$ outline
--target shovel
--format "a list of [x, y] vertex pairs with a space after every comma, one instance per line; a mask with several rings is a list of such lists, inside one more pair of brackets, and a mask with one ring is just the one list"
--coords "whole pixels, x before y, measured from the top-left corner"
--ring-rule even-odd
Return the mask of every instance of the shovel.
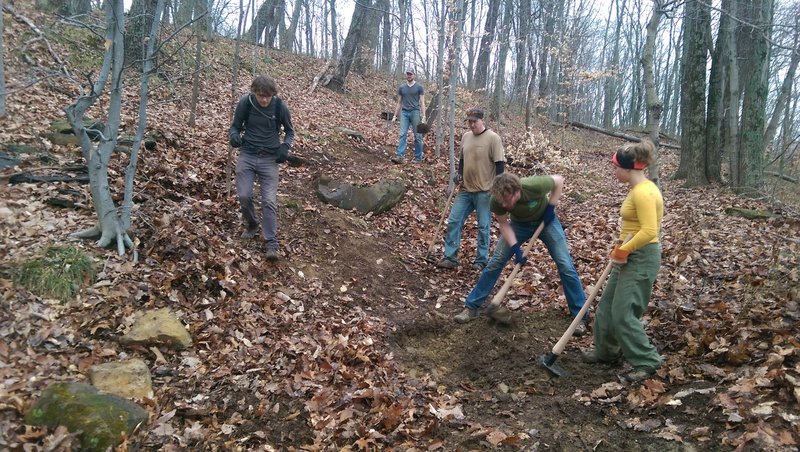
[[438, 224], [432, 235], [425, 258], [425, 260], [431, 263], [435, 263], [436, 261], [433, 255], [435, 244], [436, 239], [438, 236], [445, 218], [450, 208], [450, 206], [455, 194], [458, 190], [460, 186], [460, 183], [457, 183], [452, 191], [448, 197], [446, 204], [443, 210]]
[[[507, 316], [497, 311], [510, 288], [521, 268], [521, 264], [517, 263], [501, 288], [494, 297], [489, 305], [486, 309], [486, 315], [501, 324], [509, 324], [510, 320]], [[533, 244], [538, 238], [545, 226], [544, 222], [541, 222], [531, 238], [530, 238], [525, 246], [523, 255], [527, 256]]]
[[[582, 307], [562, 336], [552, 349], [551, 351], [537, 358], [537, 362], [543, 366], [554, 375], [558, 377], [566, 376], [568, 373], [556, 364], [556, 360], [563, 351], [566, 345], [569, 341], [578, 325], [582, 320], [596, 296], [605, 282], [613, 267], [613, 261], [609, 261]], [[630, 233], [623, 242], [626, 243], [633, 237]]]

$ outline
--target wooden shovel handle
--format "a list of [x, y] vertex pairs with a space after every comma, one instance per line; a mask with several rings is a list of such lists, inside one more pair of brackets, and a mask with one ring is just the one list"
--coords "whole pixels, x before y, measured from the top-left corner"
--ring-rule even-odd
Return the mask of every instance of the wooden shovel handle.
[[[492, 310], [498, 307], [505, 297], [517, 275], [521, 268], [521, 265], [517, 263], [501, 288], [497, 293], [492, 300], [489, 310]], [[533, 244], [538, 238], [545, 226], [545, 222], [541, 222], [531, 238], [528, 241], [524, 248], [524, 256], [527, 256]]]
[[[559, 355], [564, 349], [566, 345], [571, 338], [578, 325], [582, 320], [603, 285], [608, 277], [613, 267], [613, 263], [610, 259], [605, 268], [592, 289], [584, 304], [567, 329], [560, 339], [555, 345], [552, 350], [552, 353]], [[628, 234], [623, 243], [627, 243], [633, 236], [633, 234]]]
[[451, 203], [456, 192], [459, 191], [460, 183], [457, 183], [449, 195], [438, 224], [436, 228], [433, 232], [432, 238], [429, 243], [428, 252], [429, 257], [434, 251], [435, 241], [439, 234], [443, 223], [447, 213], [450, 209]]

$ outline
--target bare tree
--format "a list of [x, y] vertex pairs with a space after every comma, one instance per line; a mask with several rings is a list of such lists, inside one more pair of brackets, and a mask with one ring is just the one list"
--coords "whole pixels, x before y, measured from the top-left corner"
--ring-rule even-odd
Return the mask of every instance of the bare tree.
[[[138, 126], [125, 174], [125, 190], [122, 208], [119, 212], [112, 197], [108, 175], [109, 161], [115, 153], [121, 118], [124, 59], [124, 43], [123, 32], [125, 28], [123, 0], [107, 0], [104, 5], [107, 26], [106, 35], [106, 49], [102, 66], [96, 80], [89, 88], [89, 92], [81, 95], [64, 110], [80, 143], [82, 153], [89, 169], [90, 189], [98, 223], [92, 228], [72, 235], [83, 238], [98, 237], [97, 246], [105, 247], [115, 241], [120, 255], [124, 254], [126, 245], [132, 248], [133, 244], [127, 233], [130, 227], [134, 179], [139, 148], [141, 144], [146, 118], [147, 93], [149, 76], [153, 69], [153, 60], [151, 56], [155, 54], [155, 36], [159, 20], [164, 7], [164, 0], [159, 0], [155, 6], [155, 19], [151, 25], [140, 91], [140, 105]], [[109, 105], [107, 112], [107, 122], [99, 133], [99, 143], [95, 146], [91, 141], [84, 122], [85, 113], [105, 91], [110, 76], [111, 80]]]
[[497, 24], [499, 15], [500, 7], [504, 2], [501, 0], [488, 0], [489, 4], [487, 16], [484, 26], [484, 31], [479, 46], [473, 86], [478, 89], [484, 89], [488, 87], [490, 60], [492, 48], [492, 44], [495, 39], [495, 31]]

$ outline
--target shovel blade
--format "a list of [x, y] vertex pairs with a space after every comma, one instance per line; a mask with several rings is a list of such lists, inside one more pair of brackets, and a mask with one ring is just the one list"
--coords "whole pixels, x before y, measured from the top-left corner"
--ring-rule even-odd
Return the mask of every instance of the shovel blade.
[[557, 357], [559, 356], [552, 352], [548, 352], [547, 354], [540, 356], [537, 360], [537, 362], [550, 372], [557, 377], [563, 377], [568, 375], [568, 372], [563, 369], [556, 364]]

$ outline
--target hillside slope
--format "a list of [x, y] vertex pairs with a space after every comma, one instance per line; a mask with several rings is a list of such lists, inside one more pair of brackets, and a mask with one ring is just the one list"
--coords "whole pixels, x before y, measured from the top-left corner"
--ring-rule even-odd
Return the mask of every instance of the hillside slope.
[[[482, 319], [462, 327], [450, 321], [478, 276], [471, 269], [441, 270], [424, 261], [430, 239], [442, 242], [436, 226], [446, 200], [449, 162], [428, 152], [423, 165], [391, 165], [396, 129], [380, 119], [380, 112], [393, 109], [395, 82], [377, 74], [351, 76], [345, 96], [320, 88], [306, 92], [325, 63], [308, 57], [244, 46], [245, 62], [236, 96], [245, 92], [253, 72], [274, 75], [298, 132], [296, 152], [310, 163], [282, 169], [279, 196], [281, 261], [268, 264], [260, 241], [242, 242], [237, 200], [226, 189], [227, 144], [225, 139], [234, 97], [230, 88], [233, 43], [220, 39], [206, 45], [197, 127], [187, 127], [191, 68], [167, 57], [154, 85], [147, 130], [158, 138], [157, 149], [140, 155], [133, 235], [138, 241], [139, 262], [85, 242], [74, 242], [95, 257], [101, 269], [97, 282], [68, 303], [39, 298], [11, 284], [8, 266], [94, 223], [88, 188], [76, 183], [0, 185], [2, 286], [0, 317], [0, 446], [14, 450], [30, 447], [42, 450], [58, 441], [58, 433], [22, 425], [24, 412], [48, 384], [64, 380], [86, 380], [90, 365], [139, 356], [151, 366], [155, 399], [141, 402], [152, 412], [152, 422], [127, 441], [127, 449], [214, 450], [440, 449], [671, 450], [794, 449], [800, 440], [799, 278], [800, 228], [790, 209], [735, 197], [720, 188], [687, 189], [665, 177], [664, 261], [646, 319], [648, 331], [666, 359], [656, 378], [632, 387], [618, 382], [619, 369], [581, 365], [576, 352], [591, 346], [591, 338], [573, 339], [559, 363], [572, 374], [559, 380], [535, 363], [536, 357], [549, 350], [569, 324], [556, 270], [540, 245], [534, 245], [532, 258], [506, 300], [515, 321], [508, 328]], [[579, 130], [542, 124], [526, 135], [512, 118], [504, 125], [489, 124], [502, 135], [519, 174], [556, 173], [567, 177], [566, 195], [559, 211], [579, 273], [587, 287], [596, 281], [605, 264], [625, 189], [612, 180], [607, 158], [620, 141]], [[46, 45], [24, 21], [5, 16], [10, 115], [0, 121], [2, 143], [34, 145], [38, 153], [1, 175], [80, 162], [78, 149], [46, 140], [49, 124], [60, 116], [78, 87], [64, 78]], [[362, 215], [326, 206], [314, 194], [320, 174], [364, 184], [387, 178], [402, 180], [409, 189], [401, 205], [383, 215]], [[170, 306], [187, 326], [195, 345], [184, 352], [125, 347], [117, 341], [139, 310]], [[100, 45], [96, 41], [69, 39], [66, 26], [33, 11], [20, 11], [48, 35], [48, 42], [77, 75]], [[774, 210], [778, 215], [767, 221], [751, 221], [725, 214], [731, 206]], [[127, 82], [125, 126], [134, 126], [138, 83]], [[462, 248], [464, 263], [475, 253], [475, 229], [469, 223]], [[481, 101], [472, 93], [459, 93], [458, 114]], [[674, 170], [678, 156], [665, 150], [661, 160], [665, 175]], [[46, 203], [55, 193], [74, 202], [74, 208], [60, 208]], [[337, 126], [358, 130], [366, 139], [356, 142], [336, 131]], [[114, 164], [113, 183], [121, 185], [125, 160]], [[33, 73], [51, 76], [24, 89]]]

